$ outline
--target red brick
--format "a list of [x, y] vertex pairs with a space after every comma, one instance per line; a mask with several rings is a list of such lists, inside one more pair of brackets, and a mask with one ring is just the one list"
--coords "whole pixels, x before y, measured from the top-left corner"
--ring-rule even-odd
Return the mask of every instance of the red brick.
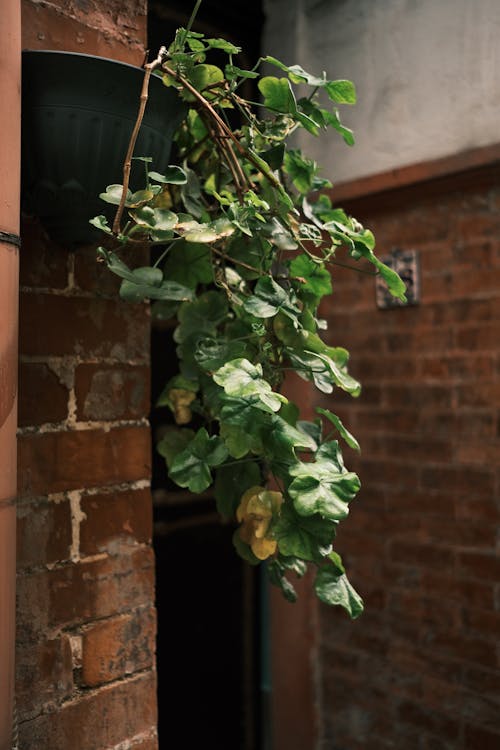
[[461, 242], [454, 246], [453, 251], [453, 258], [457, 264], [461, 264], [471, 266], [474, 271], [477, 267], [485, 266], [490, 267], [494, 254], [494, 244], [490, 241], [480, 241], [478, 242]]
[[101, 750], [105, 748], [112, 748], [119, 743], [152, 729], [156, 722], [156, 704], [154, 675], [147, 673], [84, 695], [62, 705], [56, 715], [48, 713], [20, 725], [20, 747], [41, 750], [65, 750], [76, 747], [80, 750]]
[[469, 608], [464, 611], [464, 622], [466, 629], [481, 637], [492, 638], [498, 641], [498, 636], [500, 632], [500, 613]]
[[131, 746], [131, 750], [158, 750], [158, 739], [157, 735], [152, 735], [146, 738], [140, 739], [135, 742], [132, 740]]
[[77, 420], [99, 420], [138, 419], [148, 416], [150, 409], [150, 372], [148, 367], [119, 365], [114, 366], [101, 364], [83, 364], [77, 367], [75, 374], [75, 391], [77, 403]]
[[66, 500], [57, 503], [45, 500], [40, 500], [28, 504], [19, 504], [17, 511], [17, 562], [18, 568], [47, 564], [68, 560], [72, 541], [71, 515], [68, 501]]
[[472, 274], [469, 269], [464, 268], [455, 272], [453, 277], [452, 292], [454, 296], [475, 297], [473, 296], [497, 294], [500, 286], [500, 268], [477, 269]]
[[463, 662], [468, 662], [486, 667], [496, 663], [496, 651], [495, 644], [476, 637], [469, 637], [457, 634], [445, 628], [440, 630], [431, 625], [424, 639], [426, 646], [431, 652], [438, 652]]
[[67, 626], [124, 613], [135, 608], [151, 604], [154, 597], [154, 563], [151, 549], [147, 547], [124, 554], [88, 562], [77, 563], [18, 577], [18, 629], [25, 639], [35, 639], [49, 628]]
[[416, 704], [408, 701], [401, 702], [397, 709], [397, 717], [400, 722], [414, 726], [421, 730], [430, 732], [444, 738], [448, 741], [458, 741], [460, 732], [460, 726], [458, 721], [428, 710], [422, 708]]
[[95, 686], [121, 678], [153, 666], [155, 642], [155, 611], [148, 609], [100, 621], [85, 628], [82, 643], [82, 683], [88, 686]]
[[476, 350], [494, 351], [498, 343], [500, 332], [500, 324], [497, 322], [485, 322], [480, 325], [470, 326], [465, 326], [457, 330], [455, 335], [456, 341], [457, 349]]
[[23, 435], [19, 441], [19, 491], [21, 495], [37, 495], [47, 493], [137, 480], [149, 477], [150, 471], [150, 433], [147, 427], [138, 427], [116, 428], [107, 432], [96, 430], [85, 430]]
[[150, 490], [137, 490], [133, 491], [99, 494], [83, 497], [81, 501], [81, 509], [85, 515], [85, 519], [80, 526], [80, 550], [82, 555], [91, 555], [105, 551], [111, 551], [126, 544], [148, 543], [151, 539], [152, 531], [152, 503]]
[[500, 700], [500, 675], [497, 671], [493, 671], [494, 665], [493, 664], [489, 670], [472, 667], [465, 670], [463, 677], [463, 683], [467, 688], [484, 696], [487, 698], [498, 701]]
[[487, 237], [498, 237], [500, 230], [500, 218], [497, 214], [484, 212], [475, 214], [462, 216], [457, 220], [456, 228], [458, 235], [462, 240], [466, 240]]
[[383, 391], [384, 403], [394, 409], [401, 407], [405, 408], [428, 409], [447, 409], [452, 407], [452, 396], [451, 389], [446, 385], [426, 385], [419, 383], [410, 383], [403, 385], [385, 385]]
[[51, 243], [41, 225], [38, 221], [24, 219], [21, 226], [22, 248], [20, 255], [20, 285], [36, 288], [65, 289], [68, 284], [68, 273], [69, 255], [66, 249], [59, 248]]
[[[86, 291], [91, 291], [96, 295], [117, 298], [122, 279], [111, 273], [104, 263], [97, 261], [96, 247], [92, 246], [79, 248], [74, 252], [74, 281], [77, 288]], [[120, 250], [120, 257], [130, 268], [148, 265], [150, 253], [149, 249], [141, 247], [135, 247]]]
[[468, 724], [465, 728], [464, 746], [465, 750], [497, 750], [500, 745], [500, 732], [490, 731], [477, 726], [475, 726]]
[[61, 701], [70, 697], [73, 690], [73, 671], [70, 645], [67, 635], [55, 639], [42, 641], [37, 643], [20, 643], [17, 648], [16, 659], [16, 699], [19, 716], [21, 720], [40, 713], [45, 705]]
[[470, 385], [464, 386], [457, 386], [456, 391], [459, 408], [466, 407], [477, 407], [492, 408], [500, 405], [500, 382], [478, 382], [472, 388]]
[[111, 300], [43, 294], [29, 294], [21, 294], [20, 307], [20, 352], [25, 355], [48, 356], [80, 355], [87, 358], [102, 357], [111, 357], [118, 360], [138, 359], [143, 361], [147, 360], [149, 349], [149, 319], [146, 306]]
[[19, 409], [18, 416], [19, 426], [34, 426], [51, 422], [56, 423], [66, 420], [68, 415], [68, 401], [69, 393], [67, 388], [62, 384], [57, 376], [45, 363], [21, 362], [19, 370]]
[[106, 11], [93, 0], [73, 2], [68, 4], [67, 0], [57, 0], [49, 6], [36, 3], [31, 0], [22, 0], [22, 30], [23, 48], [36, 49], [62, 49], [79, 52], [84, 48], [87, 53], [115, 59], [141, 66], [144, 56], [144, 46], [146, 27], [145, 0], [113, 0]]
[[458, 555], [459, 571], [466, 577], [483, 579], [487, 581], [497, 582], [500, 578], [500, 558], [494, 554], [483, 554], [471, 552], [465, 552]]
[[491, 470], [472, 467], [426, 467], [422, 470], [421, 481], [422, 487], [465, 494], [471, 494], [478, 497], [491, 495], [494, 491], [494, 476]]

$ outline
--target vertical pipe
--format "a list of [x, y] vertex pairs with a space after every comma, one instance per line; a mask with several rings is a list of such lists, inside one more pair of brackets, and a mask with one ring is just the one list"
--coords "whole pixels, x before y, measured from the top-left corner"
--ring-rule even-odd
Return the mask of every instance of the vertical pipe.
[[18, 279], [19, 249], [16, 240], [19, 232], [20, 161], [21, 23], [20, 0], [1, 0], [0, 5], [0, 28], [2, 32], [2, 42], [0, 46], [0, 92], [2, 104], [0, 108], [0, 750], [11, 750], [14, 685], [15, 609], [16, 455], [17, 396]]

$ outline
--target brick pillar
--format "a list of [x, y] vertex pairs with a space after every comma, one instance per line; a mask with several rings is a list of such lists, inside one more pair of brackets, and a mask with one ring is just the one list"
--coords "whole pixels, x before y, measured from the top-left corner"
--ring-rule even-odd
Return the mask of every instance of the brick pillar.
[[[149, 395], [149, 314], [147, 306], [121, 303], [117, 298], [117, 284], [95, 260], [95, 248], [85, 248], [74, 253], [53, 244], [36, 222], [24, 221], [21, 260], [18, 554], [17, 700], [21, 750], [107, 750], [126, 747], [135, 750], [152, 750], [157, 747], [154, 657], [154, 567], [151, 538]], [[145, 31], [145, 3], [122, 0], [41, 3], [24, 1], [23, 6], [24, 47], [79, 50], [133, 62], [143, 61]]]

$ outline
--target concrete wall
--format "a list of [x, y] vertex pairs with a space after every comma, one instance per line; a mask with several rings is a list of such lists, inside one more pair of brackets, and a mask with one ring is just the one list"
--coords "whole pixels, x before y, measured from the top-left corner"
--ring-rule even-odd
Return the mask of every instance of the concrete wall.
[[325, 142], [304, 134], [301, 144], [305, 151], [325, 165], [325, 176], [340, 182], [490, 144], [499, 141], [500, 89], [500, 3], [494, 0], [294, 0], [266, 0], [267, 24], [264, 36], [263, 51], [281, 58], [289, 64], [298, 63], [311, 72], [318, 73], [325, 69], [332, 78], [348, 78], [356, 82], [359, 103], [353, 108], [342, 106], [343, 120], [355, 130], [356, 144], [351, 150], [332, 134], [325, 150]]

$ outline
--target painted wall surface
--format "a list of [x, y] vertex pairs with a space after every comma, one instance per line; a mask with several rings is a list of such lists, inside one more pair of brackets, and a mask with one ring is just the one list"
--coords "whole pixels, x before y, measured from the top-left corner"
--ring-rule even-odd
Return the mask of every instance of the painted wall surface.
[[341, 117], [355, 131], [356, 145], [351, 150], [332, 134], [325, 149], [325, 139], [318, 141], [307, 134], [301, 135], [304, 151], [326, 166], [323, 174], [340, 182], [498, 142], [500, 110], [500, 3], [496, 0], [325, 0], [265, 0], [267, 22], [262, 49], [289, 64], [297, 63], [314, 74], [326, 70], [331, 78], [349, 78], [357, 84], [358, 104], [353, 108], [342, 106]]

